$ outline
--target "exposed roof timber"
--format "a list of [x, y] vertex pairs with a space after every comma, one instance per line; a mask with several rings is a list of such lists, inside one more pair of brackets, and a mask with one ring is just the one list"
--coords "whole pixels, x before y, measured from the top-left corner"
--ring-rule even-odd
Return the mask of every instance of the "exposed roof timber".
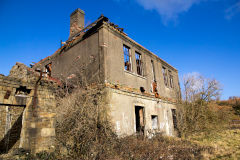
[[[77, 37], [81, 35], [81, 33], [86, 33], [86, 32], [94, 27], [98, 24], [104, 24], [104, 21], [106, 25], [114, 31], [125, 38], [129, 41], [133, 43], [149, 53], [150, 54], [154, 56], [163, 63], [169, 67], [176, 71], [178, 71], [177, 69], [159, 57], [155, 54], [144, 47], [129, 37], [128, 36], [127, 34], [123, 32], [123, 28], [121, 28], [117, 25], [111, 22], [109, 22], [109, 19], [103, 15], [101, 15], [98, 19], [83, 29], [79, 32], [74, 35], [73, 37], [69, 38], [66, 42], [66, 44], [56, 51], [53, 55], [60, 52], [66, 47], [69, 42], [74, 41]], [[41, 62], [45, 61], [48, 58], [52, 56], [50, 56], [40, 61]], [[35, 63], [34, 67], [36, 65]]]

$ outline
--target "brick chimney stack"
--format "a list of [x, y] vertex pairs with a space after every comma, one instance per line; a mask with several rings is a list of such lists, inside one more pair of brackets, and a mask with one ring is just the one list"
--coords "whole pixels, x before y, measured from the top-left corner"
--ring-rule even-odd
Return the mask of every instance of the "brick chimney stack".
[[73, 36], [84, 28], [85, 12], [82, 10], [78, 8], [78, 9], [75, 10], [70, 16], [70, 34], [69, 38]]

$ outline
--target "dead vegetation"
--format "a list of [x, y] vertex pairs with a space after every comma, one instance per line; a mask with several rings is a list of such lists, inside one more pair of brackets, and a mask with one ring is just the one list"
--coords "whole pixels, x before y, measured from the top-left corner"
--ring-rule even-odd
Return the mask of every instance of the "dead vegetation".
[[[220, 106], [215, 101], [220, 93], [219, 83], [215, 80], [205, 80], [201, 77], [202, 86], [198, 80], [198, 91], [193, 81], [188, 90], [188, 95], [189, 100], [183, 101], [178, 107], [178, 129], [182, 138], [171, 138], [158, 135], [150, 139], [133, 135], [128, 137], [120, 138], [116, 135], [112, 128], [108, 113], [110, 112], [106, 101], [108, 96], [102, 86], [98, 86], [86, 88], [79, 88], [59, 100], [59, 104], [57, 112], [58, 114], [56, 130], [58, 146], [54, 155], [56, 159], [196, 159], [215, 158], [220, 156], [218, 148], [211, 144], [214, 142], [219, 143], [221, 138], [217, 141], [213, 141], [215, 133], [225, 133], [229, 126], [229, 121], [233, 115], [232, 111], [225, 107]], [[224, 156], [232, 154], [230, 145], [228, 151]], [[202, 142], [209, 142], [207, 143], [200, 143]]]
[[[71, 91], [64, 89], [59, 92], [61, 96], [58, 101], [56, 125], [56, 140], [57, 144], [55, 152], [51, 153], [44, 152], [34, 155], [28, 154], [15, 158], [11, 157], [11, 159], [47, 159], [52, 160], [59, 159], [80, 159], [93, 160], [97, 159], [102, 160], [112, 159], [121, 160], [129, 159], [134, 160], [157, 160], [161, 159], [165, 160], [194, 159], [233, 159], [239, 158], [240, 154], [238, 150], [240, 145], [239, 136], [239, 130], [229, 130], [229, 120], [231, 120], [233, 113], [230, 106], [223, 105], [219, 105], [220, 102], [213, 101], [212, 97], [207, 98], [207, 100], [196, 98], [202, 96], [192, 96], [197, 99], [193, 101], [183, 101], [178, 107], [177, 115], [178, 119], [178, 129], [182, 138], [177, 138], [165, 137], [160, 134], [149, 139], [145, 137], [133, 135], [121, 138], [116, 135], [112, 127], [109, 117], [109, 107], [107, 103], [108, 95], [103, 86], [95, 85], [96, 86], [86, 87], [71, 88]], [[200, 94], [194, 91], [193, 93]]]
[[236, 159], [240, 158], [239, 149], [240, 143], [238, 134], [239, 130], [232, 127], [233, 120], [239, 119], [238, 110], [239, 101], [235, 98], [231, 98], [230, 100], [226, 101], [219, 101], [218, 97], [220, 94], [221, 89], [219, 83], [215, 80], [206, 79], [199, 75], [193, 74], [185, 77], [184, 82], [183, 95], [184, 99], [181, 104], [179, 104], [177, 112], [178, 126], [179, 132], [182, 138], [198, 144], [202, 146], [208, 146], [213, 148], [211, 154], [205, 152], [205, 159]]
[[240, 116], [240, 97], [231, 97], [227, 100], [223, 101], [218, 101], [218, 103], [217, 101], [218, 105], [223, 106], [227, 106], [230, 107], [228, 106], [232, 107], [232, 108], [234, 111], [236, 115]]
[[183, 84], [184, 88], [183, 89], [183, 100], [178, 106], [177, 115], [178, 125], [178, 129], [181, 137], [186, 137], [193, 134], [203, 132], [201, 133], [209, 134], [209, 132], [217, 131], [221, 129], [227, 129], [232, 113], [231, 112], [220, 107], [215, 103], [218, 98], [219, 100], [220, 91], [221, 93], [221, 88], [219, 82], [214, 79], [208, 79], [198, 74], [189, 74], [184, 77]]
[[105, 92], [100, 85], [95, 87], [77, 89], [71, 94], [65, 97], [60, 100], [57, 112], [58, 114], [56, 126], [56, 136], [59, 148], [59, 151], [69, 158], [74, 159], [80, 158], [81, 159], [98, 159], [98, 157], [105, 157], [107, 153], [110, 156], [112, 153], [112, 147], [115, 142], [116, 144], [116, 135], [112, 131], [107, 112], [108, 108], [105, 99], [107, 96]]
[[164, 137], [162, 135], [158, 135], [151, 139], [143, 138], [145, 137], [130, 136], [122, 138], [116, 136], [112, 128], [111, 124], [109, 120], [108, 113], [109, 108], [106, 102], [107, 95], [101, 86], [95, 86], [97, 87], [84, 88], [78, 89], [60, 100], [57, 112], [58, 114], [56, 128], [56, 132], [58, 145], [56, 152], [62, 154], [55, 154], [57, 159], [201, 159], [202, 157], [201, 153], [206, 150], [211, 150], [207, 147], [200, 147], [187, 141], [181, 141], [180, 139]]

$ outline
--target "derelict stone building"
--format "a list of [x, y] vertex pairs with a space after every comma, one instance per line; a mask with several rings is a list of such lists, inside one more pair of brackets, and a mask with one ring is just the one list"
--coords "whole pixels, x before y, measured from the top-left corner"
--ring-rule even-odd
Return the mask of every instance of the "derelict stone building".
[[51, 78], [65, 80], [70, 80], [77, 77], [82, 80], [80, 82], [86, 85], [97, 83], [104, 84], [110, 96], [109, 100], [110, 112], [113, 125], [118, 135], [129, 135], [138, 132], [147, 134], [152, 131], [157, 130], [171, 136], [174, 136], [174, 128], [176, 103], [180, 96], [180, 90], [177, 70], [169, 64], [136, 42], [127, 36], [123, 29], [110, 22], [108, 18], [102, 15], [93, 23], [85, 27], [84, 22], [85, 12], [77, 8], [70, 16], [70, 35], [68, 40], [62, 44], [65, 44], [52, 55], [42, 60], [33, 66], [33, 69], [43, 65], [47, 76]]
[[8, 152], [12, 148], [22, 148], [36, 153], [41, 151], [54, 149], [56, 107], [55, 92], [60, 83], [70, 84], [70, 87], [77, 85], [86, 85], [101, 84], [105, 89], [107, 93], [107, 103], [112, 124], [117, 134], [121, 136], [139, 133], [151, 136], [152, 133], [158, 131], [170, 136], [174, 136], [176, 127], [176, 103], [180, 97], [180, 90], [177, 70], [166, 62], [127, 36], [120, 27], [110, 22], [107, 17], [102, 15], [93, 23], [85, 27], [84, 22], [85, 13], [81, 10], [77, 9], [70, 15], [70, 35], [67, 41], [62, 44], [64, 45], [52, 55], [35, 64], [30, 68], [18, 62], [12, 69], [9, 76], [0, 75], [0, 154]]

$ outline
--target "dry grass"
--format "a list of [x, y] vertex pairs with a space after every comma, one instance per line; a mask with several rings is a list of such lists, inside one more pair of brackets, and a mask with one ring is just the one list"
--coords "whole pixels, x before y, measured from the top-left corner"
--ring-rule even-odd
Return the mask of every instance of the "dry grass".
[[240, 98], [238, 97], [231, 97], [229, 100], [221, 101], [216, 102], [219, 104], [217, 105], [223, 106], [227, 106], [232, 108], [235, 114], [235, 115], [239, 116], [235, 118], [238, 119], [240, 119]]
[[232, 120], [240, 118], [236, 113], [233, 107], [236, 103], [231, 101], [225, 101], [221, 102], [217, 102], [205, 103], [203, 106], [198, 103], [190, 103], [179, 106], [178, 111], [178, 116], [179, 130], [184, 138], [193, 143], [198, 144], [204, 147], [209, 147], [213, 149], [211, 153], [205, 152], [204, 155], [205, 159], [240, 159], [240, 130], [236, 129], [232, 129]]
[[173, 159], [171, 160], [186, 159], [203, 159], [202, 153], [205, 151], [209, 152], [212, 149], [208, 147], [199, 147], [199, 145], [194, 144], [189, 141], [179, 139], [175, 138], [165, 137], [159, 135], [157, 136], [156, 136], [152, 139], [145, 139], [137, 138], [134, 136], [126, 137], [122, 139], [121, 138], [121, 142], [117, 147], [118, 153], [121, 158], [119, 159], [131, 159], [152, 160], [157, 160], [161, 159], [166, 160]]
[[214, 149], [212, 154], [208, 154], [208, 158], [211, 159], [237, 159], [235, 160], [240, 159], [240, 130], [238, 129], [234, 129], [236, 130], [224, 130], [217, 132], [211, 133], [207, 135], [203, 133], [199, 133], [188, 137], [188, 140], [198, 144], [202, 146], [208, 146], [213, 148]]

